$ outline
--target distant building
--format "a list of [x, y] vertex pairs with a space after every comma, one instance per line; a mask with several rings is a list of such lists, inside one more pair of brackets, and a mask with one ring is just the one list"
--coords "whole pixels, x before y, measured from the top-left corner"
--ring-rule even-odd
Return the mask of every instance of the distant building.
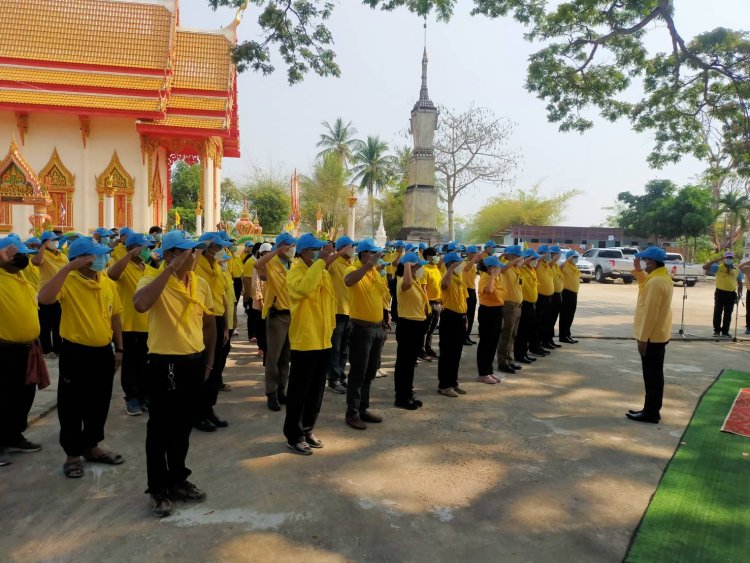
[[[490, 237], [500, 244], [508, 245], [515, 244], [523, 244], [534, 248], [543, 244], [558, 244], [565, 247], [576, 248], [601, 248], [627, 246], [647, 247], [655, 243], [636, 235], [627, 235], [620, 228], [597, 227], [552, 226], [514, 226], [509, 229], [498, 231]], [[660, 245], [670, 247], [675, 246], [675, 242], [662, 242]]]

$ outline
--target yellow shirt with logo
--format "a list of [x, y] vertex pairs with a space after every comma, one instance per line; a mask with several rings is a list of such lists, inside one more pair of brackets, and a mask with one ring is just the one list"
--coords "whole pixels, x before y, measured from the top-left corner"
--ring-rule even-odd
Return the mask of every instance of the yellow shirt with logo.
[[427, 296], [430, 301], [441, 301], [443, 297], [441, 287], [442, 275], [438, 266], [434, 264], [428, 264], [424, 266], [424, 273], [425, 289]]
[[639, 291], [633, 326], [633, 337], [640, 341], [650, 341], [656, 343], [668, 342], [671, 338], [672, 320], [672, 308], [673, 282], [665, 267], [660, 267], [647, 275], [645, 280]]
[[718, 266], [716, 273], [716, 288], [720, 290], [737, 292], [738, 287], [738, 279], [740, 275], [740, 270], [736, 267], [730, 269], [723, 263]]
[[135, 309], [133, 303], [133, 299], [138, 283], [145, 273], [145, 267], [140, 267], [131, 260], [123, 271], [120, 277], [116, 282], [123, 307], [121, 318], [123, 332], [148, 332], [148, 317], [146, 313], [138, 313]]
[[221, 268], [215, 259], [211, 265], [205, 256], [201, 255], [197, 261], [195, 271], [200, 277], [206, 281], [211, 289], [213, 305], [213, 314], [216, 316], [222, 316], [225, 312], [225, 301], [224, 297], [226, 288], [226, 279]]
[[60, 326], [60, 336], [64, 339], [77, 344], [93, 347], [101, 347], [111, 343], [113, 333], [111, 323], [112, 317], [121, 314], [123, 309], [118, 290], [114, 282], [103, 273], [98, 273], [96, 279], [88, 279], [77, 270], [69, 273], [62, 286], [57, 298], [61, 305], [62, 311]]
[[64, 266], [69, 262], [67, 256], [60, 251], [56, 254], [52, 251], [45, 249], [44, 259], [42, 263], [39, 267], [40, 276], [39, 285], [39, 290]]
[[348, 287], [344, 284], [344, 279], [349, 272], [354, 270], [349, 259], [340, 256], [333, 261], [328, 267], [328, 271], [331, 278], [335, 295], [336, 305], [336, 315], [349, 315], [350, 307], [350, 292]]
[[467, 313], [467, 304], [468, 292], [466, 287], [460, 276], [454, 273], [453, 273], [450, 280], [450, 284], [447, 290], [443, 292], [443, 307], [457, 313]]
[[331, 348], [331, 336], [336, 323], [335, 314], [336, 300], [330, 274], [326, 269], [325, 261], [321, 259], [315, 261], [309, 266], [300, 258], [293, 264], [286, 277], [286, 285], [289, 298], [291, 319], [289, 329], [290, 349], [300, 351], [322, 350]]
[[[205, 314], [212, 315], [213, 302], [212, 293], [208, 283], [194, 272], [189, 272], [187, 286], [175, 276], [171, 275], [162, 293], [147, 313], [148, 319], [148, 348], [150, 353], [165, 355], [189, 355], [202, 352], [205, 348], [203, 333], [203, 318]], [[151, 268], [138, 283], [137, 289], [144, 287], [153, 281], [161, 272]]]
[[536, 269], [528, 265], [524, 265], [520, 269], [523, 283], [521, 285], [523, 300], [530, 303], [536, 303], [538, 299], [538, 282]]
[[543, 261], [540, 261], [536, 269], [538, 282], [538, 294], [544, 296], [551, 296], [554, 292], [553, 272], [549, 264]]
[[476, 290], [476, 286], [477, 268], [476, 264], [471, 264], [471, 267], [467, 263], [463, 270], [461, 274], [462, 280], [465, 285], [467, 290], [472, 289]]
[[505, 302], [521, 304], [523, 300], [523, 293], [522, 286], [524, 282], [520, 269], [516, 266], [509, 266], [504, 268], [501, 275], [502, 285], [505, 291]]
[[494, 307], [504, 306], [504, 297], [505, 291], [502, 285], [501, 274], [495, 277], [493, 284], [493, 289], [492, 293], [486, 293], [485, 290], [489, 283], [491, 277], [489, 273], [483, 271], [480, 275], [478, 290], [478, 298], [479, 304], [483, 306]]
[[411, 287], [405, 291], [402, 290], [403, 284], [403, 276], [398, 276], [396, 284], [397, 288], [397, 294], [398, 316], [405, 319], [417, 321], [424, 321], [426, 318], [426, 312], [429, 307], [427, 300], [427, 296], [421, 286], [413, 281]]
[[383, 321], [383, 300], [381, 286], [380, 275], [375, 268], [371, 268], [365, 274], [357, 283], [349, 287], [350, 293], [350, 318], [373, 323], [378, 323]]
[[268, 312], [272, 306], [276, 309], [282, 311], [290, 309], [290, 305], [286, 283], [286, 279], [288, 270], [285, 264], [278, 256], [274, 256], [266, 265], [266, 275], [267, 281], [263, 312], [261, 317], [266, 318]]
[[550, 264], [550, 269], [552, 273], [553, 287], [554, 293], [560, 293], [564, 288], [564, 281], [561, 269], [559, 265], [555, 262]]
[[0, 341], [27, 344], [38, 338], [40, 334], [40, 328], [35, 286], [24, 277], [21, 273], [11, 274], [4, 269], [0, 268]]
[[563, 279], [563, 289], [577, 293], [578, 293], [580, 286], [580, 275], [578, 267], [570, 261], [566, 261], [561, 268], [561, 271]]

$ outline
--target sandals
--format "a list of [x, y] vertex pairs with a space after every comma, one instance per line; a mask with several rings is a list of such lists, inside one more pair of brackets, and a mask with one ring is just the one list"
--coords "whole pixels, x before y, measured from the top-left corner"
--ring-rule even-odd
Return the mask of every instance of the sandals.
[[105, 452], [100, 455], [96, 457], [89, 454], [84, 454], [84, 459], [89, 462], [96, 463], [100, 463], [110, 465], [118, 465], [124, 463], [124, 458], [119, 454], [111, 452]]
[[63, 464], [63, 471], [65, 476], [69, 478], [81, 478], [84, 474], [82, 462], [79, 460], [72, 462]]

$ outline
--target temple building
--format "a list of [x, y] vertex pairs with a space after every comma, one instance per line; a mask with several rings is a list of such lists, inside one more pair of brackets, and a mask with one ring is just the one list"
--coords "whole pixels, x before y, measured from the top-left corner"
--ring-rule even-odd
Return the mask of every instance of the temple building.
[[130, 227], [143, 232], [153, 225], [165, 226], [171, 205], [170, 168], [179, 159], [201, 166], [200, 194], [196, 206], [208, 231], [220, 221], [220, 191], [223, 157], [239, 157], [239, 138], [236, 69], [231, 58], [242, 10], [227, 27], [211, 31], [180, 28], [179, 0], [0, 0], [4, 31], [0, 36], [0, 231], [26, 235], [34, 228], [51, 227], [88, 233], [98, 227]]

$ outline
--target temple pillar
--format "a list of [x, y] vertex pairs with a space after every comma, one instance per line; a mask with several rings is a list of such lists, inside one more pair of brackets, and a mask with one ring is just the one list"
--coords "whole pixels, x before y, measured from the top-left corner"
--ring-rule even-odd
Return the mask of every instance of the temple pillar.
[[91, 171], [90, 162], [90, 152], [85, 144], [82, 149], [81, 170], [81, 174], [76, 178], [76, 182], [80, 182], [83, 185], [77, 186], [73, 199], [76, 210], [76, 218], [75, 225], [78, 231], [85, 235], [89, 235], [93, 229], [97, 225], [98, 199], [95, 186], [92, 182], [93, 175]]
[[141, 168], [140, 185], [140, 189], [136, 189], [135, 195], [133, 225], [134, 230], [138, 232], [148, 232], [149, 227], [145, 224], [149, 221], [150, 214], [148, 201], [149, 197], [149, 181], [150, 175], [154, 173], [150, 168], [150, 158], [145, 158]]
[[115, 202], [113, 193], [106, 193], [104, 199], [104, 227], [108, 229], [117, 226], [114, 225], [115, 219]]
[[199, 237], [203, 234], [203, 215], [200, 207], [196, 207], [196, 230], [195, 235]]
[[222, 221], [221, 206], [221, 189], [222, 173], [220, 165], [218, 163], [218, 159], [212, 159], [213, 167], [213, 174], [214, 198], [213, 202], [214, 206], [214, 213], [215, 223], [218, 223]]
[[352, 189], [351, 195], [347, 198], [348, 208], [348, 213], [347, 236], [353, 239], [355, 238], [356, 208], [356, 204], [358, 199], [354, 194]]
[[213, 183], [214, 179], [213, 168], [213, 159], [206, 157], [201, 159], [201, 172], [203, 180], [203, 199], [202, 203], [204, 214], [204, 220], [205, 230], [209, 232], [215, 231], [214, 201], [214, 188]]

